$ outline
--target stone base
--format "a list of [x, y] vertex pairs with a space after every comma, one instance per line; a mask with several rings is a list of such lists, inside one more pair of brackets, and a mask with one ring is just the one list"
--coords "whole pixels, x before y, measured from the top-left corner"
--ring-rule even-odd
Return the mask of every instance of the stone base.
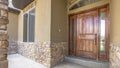
[[8, 61], [6, 60], [2, 61], [0, 61], [0, 68], [8, 68]]
[[52, 43], [51, 46], [51, 66], [54, 66], [59, 63], [63, 61], [66, 55], [68, 55], [68, 47], [67, 42], [59, 42], [57, 43]]
[[111, 43], [110, 56], [110, 68], [120, 68], [120, 44], [113, 43], [112, 45]]
[[51, 66], [50, 64], [51, 58], [50, 43], [51, 42], [38, 42], [30, 43], [18, 42], [18, 53], [26, 57], [31, 59], [44, 65], [48, 68], [52, 67]]
[[18, 48], [17, 41], [9, 41], [8, 54], [16, 54], [18, 52]]
[[58, 63], [63, 61], [68, 52], [68, 47], [67, 42], [60, 42], [56, 43], [46, 42], [38, 42], [30, 43], [18, 42], [18, 53], [22, 55], [35, 61], [45, 65], [47, 68], [50, 68]]

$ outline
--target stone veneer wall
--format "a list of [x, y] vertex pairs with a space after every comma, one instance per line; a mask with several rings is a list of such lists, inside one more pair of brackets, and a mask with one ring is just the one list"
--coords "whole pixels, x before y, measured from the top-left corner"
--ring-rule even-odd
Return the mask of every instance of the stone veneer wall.
[[43, 64], [49, 68], [52, 66], [50, 64], [51, 60], [51, 53], [50, 46], [50, 42], [40, 42], [30, 43], [18, 42], [18, 53], [24, 56], [33, 60], [42, 64]]
[[8, 0], [0, 0], [0, 68], [8, 68], [8, 63], [7, 56], [8, 48], [7, 50], [8, 46], [8, 40], [7, 42], [8, 38], [7, 26], [8, 22]]
[[110, 68], [120, 68], [120, 44], [111, 44], [110, 53]]
[[51, 65], [53, 66], [57, 64], [58, 63], [63, 61], [66, 55], [67, 57], [68, 53], [68, 49], [67, 42], [61, 42], [59, 43], [52, 43], [51, 46]]
[[18, 52], [18, 48], [17, 41], [9, 41], [8, 54], [16, 54]]
[[24, 56], [33, 60], [42, 64], [43, 64], [49, 68], [50, 68], [57, 64], [58, 63], [63, 61], [65, 56], [67, 55], [68, 51], [67, 42], [56, 43], [52, 43], [52, 44], [49, 42], [45, 42], [31, 43], [18, 42], [18, 53]]

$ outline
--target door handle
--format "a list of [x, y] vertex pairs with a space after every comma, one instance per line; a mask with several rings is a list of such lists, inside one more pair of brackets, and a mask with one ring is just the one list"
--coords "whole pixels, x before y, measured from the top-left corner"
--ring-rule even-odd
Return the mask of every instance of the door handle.
[[97, 45], [97, 34], [95, 34], [95, 45]]

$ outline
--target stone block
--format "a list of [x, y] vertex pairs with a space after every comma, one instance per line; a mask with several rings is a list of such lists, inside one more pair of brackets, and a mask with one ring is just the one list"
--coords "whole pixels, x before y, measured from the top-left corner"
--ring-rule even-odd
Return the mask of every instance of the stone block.
[[6, 48], [0, 48], [0, 55], [3, 55], [8, 53], [8, 49]]
[[18, 51], [18, 46], [16, 41], [9, 41], [8, 54], [16, 54]]
[[8, 68], [8, 61], [6, 60], [2, 61], [0, 61], [0, 68]]
[[0, 61], [7, 60], [7, 54], [5, 55], [1, 55], [0, 53]]
[[0, 31], [0, 41], [4, 41], [8, 39], [8, 35], [7, 31], [1, 30]]
[[8, 41], [0, 41], [0, 48], [7, 48], [8, 47], [9, 43]]
[[8, 35], [1, 35], [0, 33], [0, 40], [3, 41], [8, 39]]
[[0, 9], [3, 9], [8, 10], [8, 9], [7, 5], [3, 4], [0, 4]]
[[3, 25], [0, 24], [0, 30], [6, 30], [7, 29], [7, 25], [3, 24], [5, 25], [1, 24]]
[[110, 68], [120, 68], [120, 57], [119, 59], [120, 53], [120, 44], [114, 43], [112, 45], [111, 43], [110, 52]]
[[7, 19], [8, 18], [8, 14], [7, 10], [0, 10], [0, 17]]
[[[1, 26], [3, 24], [7, 25], [5, 24], [8, 24], [9, 20], [8, 22], [8, 19], [6, 19], [0, 18], [0, 22]], [[1, 30], [1, 29], [0, 28], [0, 30]]]
[[51, 47], [51, 65], [53, 66], [57, 64], [58, 63], [63, 61], [65, 56], [66, 56], [68, 51], [66, 50], [68, 49], [67, 42], [62, 42], [56, 43], [52, 42]]
[[0, 2], [7, 5], [8, 4], [8, 0], [0, 0]]

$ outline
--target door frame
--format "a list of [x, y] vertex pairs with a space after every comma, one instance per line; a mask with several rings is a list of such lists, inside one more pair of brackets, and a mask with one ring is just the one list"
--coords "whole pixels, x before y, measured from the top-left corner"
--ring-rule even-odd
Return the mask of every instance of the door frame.
[[[98, 52], [97, 56], [98, 55], [97, 59], [107, 61], [109, 61], [109, 53], [110, 45], [109, 47], [110, 43], [110, 23], [109, 16], [110, 18], [109, 11], [109, 4], [108, 4], [98, 7], [87, 10], [81, 11], [77, 13], [71, 14], [68, 15], [68, 19], [69, 17], [68, 22], [68, 45], [69, 45], [68, 49], [69, 47], [68, 52], [70, 57], [71, 55], [70, 54], [70, 35], [71, 37], [70, 28], [70, 22], [71, 16], [75, 18], [77, 21], [77, 14], [79, 14], [91, 11], [96, 9], [97, 11], [98, 9], [98, 20], [99, 22], [100, 17], [99, 19], [100, 15], [99, 16], [100, 9], [105, 8], [107, 8], [107, 16], [106, 25], [107, 31], [106, 35], [107, 33], [106, 38], [106, 48], [107, 52], [106, 50], [106, 55], [102, 55], [101, 57], [100, 53], [100, 49], [99, 51], [100, 47], [100, 42], [99, 44], [100, 38], [100, 34], [99, 32], [98, 45], [98, 49], [97, 47], [98, 51]], [[77, 41], [75, 41], [74, 45], [75, 45], [74, 52], [75, 52], [74, 55], [71, 56], [77, 56], [76, 55], [76, 47]], [[75, 36], [74, 34], [74, 39], [76, 40], [77, 39], [77, 35]], [[100, 23], [100, 22], [97, 23], [101, 24]], [[77, 26], [76, 24], [75, 26]], [[78, 31], [74, 31], [76, 32]], [[76, 33], [76, 34], [77, 34], [78, 33]]]

